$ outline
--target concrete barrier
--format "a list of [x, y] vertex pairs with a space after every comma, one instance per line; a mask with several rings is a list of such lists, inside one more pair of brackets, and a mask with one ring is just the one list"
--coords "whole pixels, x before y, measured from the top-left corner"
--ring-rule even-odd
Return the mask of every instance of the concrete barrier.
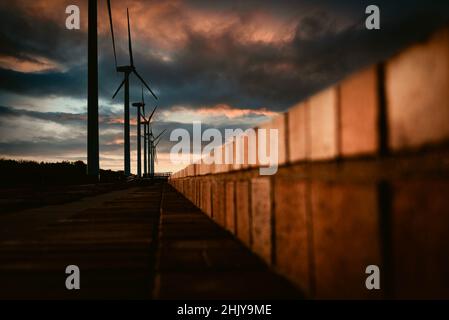
[[[209, 165], [202, 163], [192, 164], [171, 176], [170, 183], [196, 205], [250, 248], [272, 268], [298, 286], [310, 298], [449, 298], [449, 147], [449, 29], [445, 28], [431, 35], [427, 41], [411, 46], [390, 59], [357, 72], [335, 85], [295, 105], [285, 113], [260, 128], [279, 128], [279, 171], [273, 176], [260, 176], [256, 165], [247, 165], [248, 150], [244, 150], [245, 163], [241, 165]], [[368, 290], [365, 285], [367, 265], [378, 265], [381, 271], [381, 290]]]

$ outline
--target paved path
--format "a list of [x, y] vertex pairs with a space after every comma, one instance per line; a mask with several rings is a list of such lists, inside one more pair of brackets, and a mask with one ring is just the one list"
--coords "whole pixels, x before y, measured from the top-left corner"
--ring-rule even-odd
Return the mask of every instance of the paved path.
[[[166, 183], [158, 183], [109, 193], [67, 204], [23, 211], [0, 216], [0, 298], [36, 298], [40, 299], [57, 298], [169, 299], [216, 298], [298, 298], [298, 294], [288, 283], [271, 273], [259, 259], [253, 255], [229, 234], [218, 226]], [[81, 290], [66, 290], [65, 285], [65, 269], [67, 265], [77, 265], [81, 271]]]

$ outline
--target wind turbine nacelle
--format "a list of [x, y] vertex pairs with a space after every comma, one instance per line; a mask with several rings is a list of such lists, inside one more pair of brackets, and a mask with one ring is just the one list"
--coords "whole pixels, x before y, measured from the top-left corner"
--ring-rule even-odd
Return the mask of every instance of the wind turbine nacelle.
[[144, 105], [142, 103], [136, 102], [131, 104], [133, 105], [131, 106], [136, 107], [141, 107]]
[[126, 72], [131, 73], [133, 71], [133, 67], [129, 66], [119, 66], [116, 68], [117, 72]]

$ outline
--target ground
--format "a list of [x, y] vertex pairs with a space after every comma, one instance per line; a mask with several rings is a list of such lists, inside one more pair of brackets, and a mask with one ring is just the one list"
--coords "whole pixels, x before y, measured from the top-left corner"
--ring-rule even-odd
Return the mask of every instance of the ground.
[[[216, 224], [185, 198], [165, 182], [134, 184], [128, 188], [83, 198], [66, 203], [4, 213], [0, 214], [0, 298], [75, 299], [83, 298], [94, 299], [114, 298], [135, 299], [179, 299], [300, 298], [301, 294], [286, 281], [274, 273], [235, 238]], [[78, 265], [81, 275], [80, 290], [67, 290], [65, 286], [65, 268], [69, 265]]]

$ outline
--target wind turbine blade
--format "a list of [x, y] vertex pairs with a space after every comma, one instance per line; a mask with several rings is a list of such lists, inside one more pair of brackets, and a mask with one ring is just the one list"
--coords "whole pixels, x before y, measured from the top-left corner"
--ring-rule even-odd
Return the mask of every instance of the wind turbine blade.
[[143, 85], [141, 85], [141, 89], [142, 101], [143, 106], [145, 104], [144, 97], [143, 89]]
[[117, 57], [116, 52], [115, 39], [113, 25], [112, 18], [112, 14], [110, 0], [107, 0], [108, 11], [109, 15], [109, 19], [111, 32], [113, 48], [115, 62], [116, 70], [117, 68]]
[[136, 70], [133, 70], [134, 74], [138, 77], [143, 84], [150, 92], [157, 101], [158, 98], [157, 97], [151, 89], [143, 79], [137, 72]]
[[166, 130], [165, 128], [154, 140], [157, 140]]
[[143, 119], [142, 124], [145, 124], [146, 119], [145, 116], [144, 109], [143, 112], [139, 111], [139, 114], [142, 119]]
[[157, 108], [157, 105], [153, 110], [151, 114], [148, 119], [148, 121], [151, 121], [153, 115]]
[[125, 81], [124, 79], [114, 94], [112, 98], [113, 100], [117, 94], [120, 90], [124, 84], [125, 82]]
[[128, 37], [129, 47], [130, 63], [133, 68], [134, 65], [133, 55], [132, 48], [132, 44], [130, 28], [129, 13], [128, 7], [127, 9], [127, 13], [128, 31]]

